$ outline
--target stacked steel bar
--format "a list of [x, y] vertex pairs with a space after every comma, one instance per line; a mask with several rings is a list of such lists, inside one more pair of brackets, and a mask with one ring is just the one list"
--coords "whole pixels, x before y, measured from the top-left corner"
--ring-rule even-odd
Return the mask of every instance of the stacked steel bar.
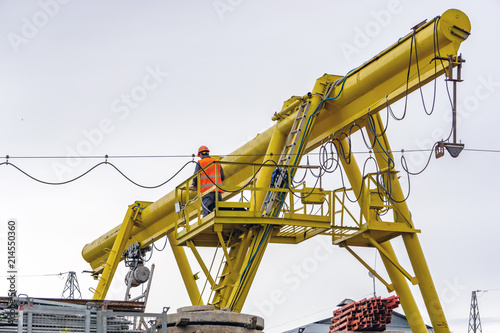
[[375, 297], [368, 299], [364, 299], [357, 302], [352, 302], [335, 311], [334, 311], [329, 333], [341, 331], [383, 331], [386, 329], [386, 325], [391, 322], [392, 313], [394, 308], [398, 307], [399, 303], [399, 296], [392, 296], [387, 298]]

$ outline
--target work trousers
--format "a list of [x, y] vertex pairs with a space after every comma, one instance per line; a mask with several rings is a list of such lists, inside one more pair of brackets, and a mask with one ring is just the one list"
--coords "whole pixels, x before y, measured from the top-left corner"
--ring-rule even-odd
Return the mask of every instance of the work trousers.
[[218, 193], [218, 200], [222, 202], [222, 197], [220, 192], [215, 192], [215, 191], [207, 194], [202, 197], [202, 203], [203, 217], [204, 217], [209, 214], [214, 210], [215, 206], [215, 193]]

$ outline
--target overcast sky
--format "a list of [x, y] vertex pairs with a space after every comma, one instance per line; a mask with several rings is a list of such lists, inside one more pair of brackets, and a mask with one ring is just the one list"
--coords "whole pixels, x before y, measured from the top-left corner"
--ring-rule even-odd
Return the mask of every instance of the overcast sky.
[[[53, 0], [25, 1], [1, 0], [0, 5], [0, 109], [2, 114], [0, 136], [0, 160], [10, 154], [9, 161], [33, 176], [51, 182], [65, 181], [80, 175], [108, 155], [165, 155], [181, 157], [159, 158], [111, 159], [127, 176], [144, 185], [156, 185], [173, 175], [203, 143], [217, 155], [227, 155], [272, 125], [271, 117], [291, 95], [305, 95], [323, 73], [344, 75], [408, 33], [413, 26], [455, 7], [465, 12], [472, 22], [472, 35], [462, 45], [464, 82], [458, 85], [459, 122], [458, 137], [469, 149], [499, 149], [500, 70], [497, 65], [500, 4], [496, 1], [396, 1], [249, 1], [239, 0], [177, 1], [85, 1]], [[480, 289], [479, 305], [484, 332], [498, 331], [500, 304], [498, 221], [498, 168], [500, 153], [465, 151], [456, 160], [448, 156], [432, 161], [424, 173], [412, 179], [408, 202], [416, 227], [421, 230], [420, 239], [451, 329], [455, 332], [467, 331], [471, 291]], [[63, 186], [44, 185], [31, 180], [11, 166], [0, 165], [0, 237], [5, 244], [8, 219], [18, 219], [19, 292], [35, 297], [60, 297], [66, 279], [53, 274], [76, 270], [84, 298], [93, 297], [88, 288], [97, 285], [83, 270], [91, 268], [81, 257], [82, 247], [122, 222], [128, 205], [136, 200], [156, 201], [193, 172], [191, 166], [170, 183], [156, 190], [144, 190], [130, 183], [109, 166], [103, 165], [77, 181]], [[266, 333], [278, 332], [330, 316], [336, 304], [345, 298], [362, 299], [373, 294], [373, 286], [366, 270], [345, 250], [331, 246], [327, 238], [310, 240], [298, 246], [270, 245], [242, 312], [259, 314], [266, 319]], [[406, 120], [391, 123], [388, 133], [394, 151], [431, 148], [432, 143], [448, 135], [450, 109], [442, 76], [438, 81], [436, 112], [425, 117], [419, 94], [412, 95]], [[190, 303], [168, 245], [166, 251], [153, 253], [156, 271], [147, 311], [159, 313], [164, 305], [175, 309]], [[122, 299], [125, 291], [122, 270], [112, 285], [108, 298]], [[429, 153], [406, 153], [412, 170], [421, 170]], [[0, 250], [0, 272], [8, 271], [5, 245]], [[340, 186], [338, 175], [333, 175], [323, 186], [331, 190]], [[362, 252], [370, 263], [383, 268], [374, 252]], [[4, 277], [0, 281], [0, 295], [6, 295], [9, 287]], [[402, 263], [406, 262], [400, 241], [394, 244]], [[433, 90], [431, 85], [423, 90], [426, 101], [431, 102]], [[381, 283], [376, 283], [377, 295], [389, 296]], [[95, 159], [71, 158], [67, 156], [102, 156]], [[402, 112], [402, 105], [395, 104], [394, 112]], [[62, 159], [31, 158], [52, 156]], [[428, 318], [419, 298], [423, 316]], [[271, 301], [270, 295], [281, 295]]]

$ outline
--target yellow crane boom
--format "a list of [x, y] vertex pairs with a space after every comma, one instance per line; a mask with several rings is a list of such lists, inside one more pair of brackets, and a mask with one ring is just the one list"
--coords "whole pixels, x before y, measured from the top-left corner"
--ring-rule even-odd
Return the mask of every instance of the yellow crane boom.
[[[188, 246], [193, 252], [209, 281], [213, 292], [210, 302], [219, 308], [229, 307], [234, 311], [241, 310], [262, 257], [268, 243], [297, 243], [317, 235], [330, 235], [333, 243], [347, 249], [382, 281], [389, 290], [395, 290], [401, 297], [401, 303], [414, 332], [427, 332], [406, 280], [419, 286], [434, 328], [436, 332], [450, 332], [448, 327], [421, 248], [413, 223], [394, 169], [390, 162], [393, 158], [378, 112], [382, 109], [443, 74], [450, 75], [450, 69], [459, 64], [458, 48], [470, 33], [471, 25], [466, 15], [458, 10], [450, 9], [440, 16], [413, 28], [410, 33], [373, 58], [344, 76], [326, 74], [317, 80], [311, 92], [301, 96], [295, 96], [285, 102], [282, 110], [273, 116], [274, 125], [221, 160], [226, 177], [224, 187], [227, 191], [220, 205], [231, 210], [217, 210], [201, 219], [197, 193], [188, 193], [183, 189], [190, 184], [191, 178], [155, 202], [137, 202], [130, 205], [123, 223], [87, 245], [82, 250], [83, 257], [91, 266], [99, 282], [94, 298], [103, 300], [125, 248], [137, 241], [143, 248], [167, 234], [192, 303], [201, 304], [201, 297], [184, 250]], [[301, 189], [302, 205], [326, 205], [326, 210], [317, 216], [298, 212], [292, 201], [286, 210], [279, 205], [270, 210], [271, 214], [263, 214], [263, 209], [268, 203], [270, 194], [284, 202], [288, 192], [295, 190], [270, 186], [272, 174], [277, 168], [277, 163], [290, 177], [298, 170], [301, 157], [329, 140], [334, 140], [338, 150], [349, 151], [349, 144], [342, 130], [353, 125], [359, 130], [365, 130], [371, 140], [379, 169], [384, 171], [381, 181], [362, 173], [352, 155], [349, 163], [341, 161], [352, 188], [330, 192], [313, 190], [307, 193], [317, 195], [309, 197], [304, 194], [311, 189]], [[359, 195], [360, 220], [353, 226], [348, 226], [336, 217], [334, 205], [341, 201], [341, 211], [348, 211], [339, 198], [350, 190]], [[353, 250], [356, 245], [376, 248], [380, 253], [391, 281], [387, 282], [369, 267]], [[221, 273], [214, 279], [196, 250], [198, 246], [222, 247], [225, 259]], [[398, 262], [389, 240], [399, 236], [403, 238], [415, 276], [411, 276]], [[229, 201], [243, 191], [248, 191], [252, 196], [248, 203]], [[394, 215], [392, 221], [383, 221], [380, 210], [390, 210]], [[442, 57], [448, 57], [452, 66], [443, 63]], [[390, 189], [385, 186], [390, 181]]]

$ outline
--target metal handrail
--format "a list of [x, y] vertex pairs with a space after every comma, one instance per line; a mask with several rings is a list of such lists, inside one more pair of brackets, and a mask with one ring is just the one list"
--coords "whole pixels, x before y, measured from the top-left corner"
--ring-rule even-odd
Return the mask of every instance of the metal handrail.
[[[248, 205], [246, 208], [246, 216], [257, 217], [261, 217], [260, 207], [256, 207], [256, 194], [260, 192], [271, 193], [284, 193], [283, 199], [286, 204], [286, 209], [282, 209], [278, 216], [273, 218], [283, 218], [286, 212], [288, 218], [292, 218], [308, 215], [331, 216], [332, 192], [321, 189], [307, 188], [304, 181], [294, 187], [292, 183], [292, 179], [288, 179], [288, 183], [286, 187], [281, 188], [265, 187], [256, 187], [253, 178], [248, 183], [241, 185], [240, 184], [234, 185], [223, 184], [221, 188], [225, 191], [222, 197], [224, 202], [231, 206], [230, 202], [244, 202], [245, 198]], [[222, 215], [223, 208], [218, 203], [218, 196], [215, 196], [216, 200], [216, 204], [213, 215], [209, 215], [205, 219], [202, 217], [201, 196], [199, 183], [201, 171], [194, 174], [177, 186], [175, 192], [176, 211], [178, 216], [175, 226], [175, 237], [178, 238], [181, 231], [184, 234], [208, 221], [215, 216]], [[276, 168], [278, 167], [286, 169], [315, 169], [319, 167], [315, 166], [277, 166], [273, 164], [266, 165], [246, 163], [245, 166], [251, 166], [255, 176], [261, 168]], [[295, 199], [307, 198], [312, 195], [319, 196], [324, 196], [324, 203], [320, 204], [306, 202], [296, 203]], [[218, 165], [231, 164], [238, 164], [233, 162], [215, 161], [206, 166], [214, 164]], [[197, 183], [196, 189], [191, 188], [191, 184], [196, 177]], [[313, 205], [319, 206], [315, 214], [311, 214]], [[229, 201], [235, 197], [239, 198], [239, 201]], [[246, 198], [245, 194], [249, 194], [250, 198]], [[249, 207], [253, 207], [251, 211]], [[310, 214], [307, 210], [311, 210]], [[227, 215], [230, 213], [223, 213]]]

